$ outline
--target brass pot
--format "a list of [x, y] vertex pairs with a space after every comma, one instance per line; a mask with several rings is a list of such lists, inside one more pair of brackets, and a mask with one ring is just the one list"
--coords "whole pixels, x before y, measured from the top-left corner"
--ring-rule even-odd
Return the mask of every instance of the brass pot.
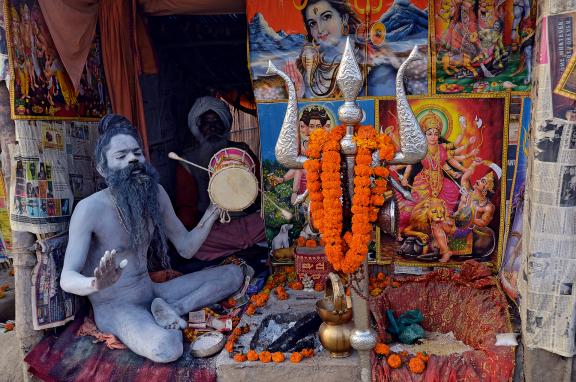
[[329, 273], [325, 290], [325, 297], [321, 300], [317, 301], [316, 306], [317, 311], [323, 322], [319, 329], [319, 337], [323, 347], [330, 352], [331, 357], [335, 358], [346, 357], [350, 355], [351, 348], [350, 339], [350, 335], [355, 326], [350, 322], [353, 316], [351, 301], [345, 294], [343, 286], [337, 275]]
[[332, 324], [325, 322], [320, 325], [319, 334], [320, 341], [325, 349], [329, 350], [332, 358], [341, 358], [348, 357], [351, 351], [350, 336], [354, 328], [353, 322], [349, 322], [344, 324]]

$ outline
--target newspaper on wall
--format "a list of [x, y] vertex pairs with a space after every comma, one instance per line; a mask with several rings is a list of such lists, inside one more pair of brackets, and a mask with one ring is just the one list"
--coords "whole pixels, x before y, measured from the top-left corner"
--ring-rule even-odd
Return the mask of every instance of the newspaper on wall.
[[95, 189], [95, 179], [91, 155], [95, 134], [94, 124], [87, 123], [46, 121], [29, 121], [19, 120], [15, 122], [17, 144], [11, 147], [12, 152], [10, 190], [10, 222], [13, 230], [44, 234], [66, 230], [71, 215], [74, 198], [80, 199], [93, 193]]
[[576, 9], [576, 1], [545, 0], [540, 8], [541, 12], [538, 25], [534, 72], [533, 107], [527, 178], [523, 219], [523, 237], [521, 274], [518, 281], [524, 343], [531, 348], [540, 348], [569, 358], [576, 354], [576, 105], [575, 100], [554, 91], [566, 70], [571, 70], [569, 63], [576, 49], [576, 12], [553, 15], [547, 12], [559, 12]]

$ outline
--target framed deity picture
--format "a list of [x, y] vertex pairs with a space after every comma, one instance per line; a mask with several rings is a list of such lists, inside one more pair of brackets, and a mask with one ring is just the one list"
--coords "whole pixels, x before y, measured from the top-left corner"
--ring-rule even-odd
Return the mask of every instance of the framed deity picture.
[[280, 77], [267, 74], [268, 61], [272, 61], [275, 66], [287, 73], [295, 83], [298, 99], [331, 99], [342, 96], [336, 84], [336, 76], [347, 39], [353, 44], [356, 57], [363, 73], [365, 83], [360, 96], [393, 96], [395, 91], [395, 79], [398, 67], [407, 58], [414, 46], [419, 46], [420, 59], [414, 62], [406, 73], [406, 85], [410, 94], [428, 94], [428, 0], [370, 0], [364, 1], [342, 0], [247, 0], [247, 8], [250, 69], [256, 101], [286, 100], [287, 95]]
[[[391, 176], [399, 183], [394, 192], [398, 208], [398, 228], [396, 236], [380, 234], [377, 258], [379, 263], [393, 263], [428, 267], [433, 266], [457, 266], [466, 260], [473, 259], [491, 264], [498, 269], [502, 252], [505, 221], [506, 181], [505, 160], [507, 156], [509, 96], [502, 94], [487, 95], [449, 96], [411, 98], [410, 104], [427, 139], [428, 151], [424, 159], [414, 165], [390, 166]], [[378, 126], [392, 136], [395, 144], [399, 145], [396, 103], [394, 99], [380, 99], [378, 103]]]
[[[320, 237], [309, 225], [309, 199], [307, 191], [306, 169], [288, 169], [278, 162], [274, 152], [288, 103], [282, 102], [277, 103], [259, 103], [258, 108], [258, 116], [260, 128], [262, 168], [262, 187], [265, 195], [263, 205], [266, 237], [273, 251], [277, 250], [282, 243], [283, 248], [289, 247], [320, 246]], [[342, 105], [343, 101], [321, 101], [317, 102], [298, 102], [299, 119], [300, 152], [304, 154], [308, 146], [311, 132], [315, 129], [322, 129], [329, 130], [338, 125], [342, 125], [338, 118], [338, 107]], [[359, 100], [359, 106], [364, 110], [365, 116], [362, 124], [374, 126], [375, 113], [373, 100]], [[280, 243], [282, 237], [288, 240]]]
[[532, 61], [536, 27], [536, 0], [503, 0], [489, 5], [481, 0], [471, 0], [456, 2], [445, 0], [436, 0], [431, 7], [430, 28], [432, 94], [474, 93], [491, 93], [507, 91], [527, 94], [530, 90], [532, 67]]
[[100, 41], [97, 34], [92, 44], [80, 82], [76, 89], [67, 73], [52, 39], [37, 0], [5, 0], [4, 7], [8, 53], [11, 68], [10, 89], [11, 115], [13, 119], [23, 119], [60, 120], [64, 119], [83, 120], [97, 120], [107, 113], [107, 94], [102, 62]]

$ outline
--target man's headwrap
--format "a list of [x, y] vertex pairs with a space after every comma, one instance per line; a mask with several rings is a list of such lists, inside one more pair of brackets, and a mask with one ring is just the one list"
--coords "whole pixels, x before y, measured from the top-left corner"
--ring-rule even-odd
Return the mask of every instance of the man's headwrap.
[[226, 129], [226, 139], [228, 139], [231, 130], [232, 118], [228, 105], [223, 101], [211, 96], [205, 96], [197, 99], [188, 114], [188, 126], [195, 138], [201, 143], [204, 139], [199, 129], [200, 117], [201, 115], [209, 111], [215, 112], [220, 118]]

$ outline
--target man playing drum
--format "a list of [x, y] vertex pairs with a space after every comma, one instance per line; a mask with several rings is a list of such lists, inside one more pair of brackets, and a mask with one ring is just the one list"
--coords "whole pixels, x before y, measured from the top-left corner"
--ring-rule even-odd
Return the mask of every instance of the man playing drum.
[[156, 171], [144, 158], [139, 137], [129, 121], [118, 115], [111, 114], [103, 118], [99, 126], [100, 135], [96, 144], [95, 157], [98, 171], [106, 181], [108, 188], [94, 194], [78, 203], [70, 221], [69, 238], [60, 282], [62, 289], [68, 292], [88, 297], [92, 304], [96, 325], [100, 330], [116, 335], [131, 351], [157, 362], [170, 362], [179, 358], [183, 351], [182, 333], [179, 329], [185, 328], [186, 323], [181, 316], [224, 299], [240, 289], [244, 278], [241, 268], [235, 265], [220, 266], [182, 276], [161, 284], [151, 282], [148, 271], [148, 252], [159, 258], [162, 264], [168, 266], [167, 241], [171, 242], [182, 257], [192, 258], [206, 239], [218, 215], [218, 208], [211, 204], [207, 209], [202, 222], [192, 231], [187, 231], [175, 214], [168, 196], [163, 187], [158, 184]]
[[[194, 145], [184, 150], [182, 157], [187, 160], [203, 167], [210, 167], [211, 160], [216, 153], [225, 148], [238, 148], [249, 154], [254, 165], [256, 179], [260, 179], [259, 174], [260, 166], [257, 158], [246, 143], [229, 141], [232, 120], [232, 116], [226, 103], [216, 98], [207, 96], [197, 99], [190, 111], [188, 117], [188, 126], [196, 140]], [[264, 231], [264, 224], [259, 212], [260, 206], [259, 196], [251, 206], [241, 212], [230, 213], [232, 220], [228, 223], [216, 222], [204, 244], [196, 254], [195, 259], [210, 261], [230, 255], [240, 250], [245, 249], [265, 240]], [[207, 172], [189, 165], [184, 165], [185, 169], [177, 170], [177, 180], [175, 209], [178, 216], [188, 228], [193, 227], [197, 220], [192, 216], [195, 212], [202, 214], [210, 203], [210, 198], [208, 190], [211, 176]], [[229, 198], [236, 198], [232, 193]]]

